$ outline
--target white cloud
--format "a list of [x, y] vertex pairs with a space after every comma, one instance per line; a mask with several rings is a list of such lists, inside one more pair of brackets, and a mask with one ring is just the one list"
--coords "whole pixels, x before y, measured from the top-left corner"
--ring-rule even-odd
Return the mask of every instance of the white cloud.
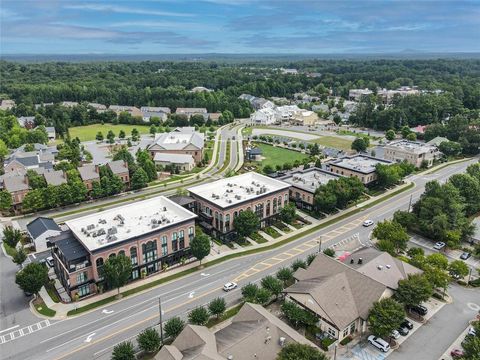
[[120, 6], [114, 5], [99, 4], [87, 3], [83, 3], [85, 4], [69, 5], [63, 7], [67, 9], [79, 10], [100, 11], [107, 12], [124, 13], [146, 15], [164, 16], [187, 17], [191, 17], [196, 15], [188, 13], [175, 12], [156, 10], [144, 9], [133, 7]]

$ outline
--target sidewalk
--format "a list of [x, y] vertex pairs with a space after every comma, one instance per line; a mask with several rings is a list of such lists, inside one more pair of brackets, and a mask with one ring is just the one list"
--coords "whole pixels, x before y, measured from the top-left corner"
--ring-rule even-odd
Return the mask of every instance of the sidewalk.
[[[238, 250], [229, 248], [225, 246], [221, 246], [215, 245], [214, 250], [201, 262], [205, 264], [232, 254], [241, 254], [244, 252], [267, 247], [305, 232], [322, 224], [340, 217], [354, 209], [353, 207], [339, 212], [332, 216], [327, 217], [321, 220], [313, 219], [315, 222], [311, 224], [303, 226], [302, 228], [293, 230], [275, 239], [270, 240], [265, 243], [260, 244], [253, 242], [255, 244]], [[82, 307], [116, 295], [118, 291], [115, 289], [101, 294], [97, 294], [75, 303], [63, 304], [65, 303], [54, 303], [49, 307], [57, 312], [54, 318], [59, 319], [66, 318], [68, 311], [73, 310], [78, 307]], [[155, 281], [171, 276], [183, 271], [197, 267], [199, 265], [198, 261], [193, 261], [187, 264], [176, 266], [168, 270], [128, 284], [121, 288], [121, 292], [134, 289]], [[377, 200], [384, 197], [409, 185], [409, 182], [397, 188], [392, 189], [372, 200]], [[135, 294], [135, 295], [152, 290], [149, 288]], [[122, 299], [111, 302], [115, 303], [122, 300]], [[44, 298], [45, 304], [48, 301]], [[359, 204], [358, 207], [363, 204]]]

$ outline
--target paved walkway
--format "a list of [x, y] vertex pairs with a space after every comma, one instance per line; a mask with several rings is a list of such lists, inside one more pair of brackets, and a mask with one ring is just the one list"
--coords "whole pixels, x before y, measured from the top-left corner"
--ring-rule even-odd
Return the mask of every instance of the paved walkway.
[[[254, 242], [253, 245], [245, 248], [241, 247], [237, 250], [215, 245], [216, 251], [212, 251], [203, 261], [204, 264], [209, 262], [232, 254], [257, 248], [262, 248], [282, 241], [295, 235], [315, 227], [322, 223], [332, 220], [352, 210], [352, 207], [329, 217], [319, 220], [313, 218], [309, 216], [312, 220], [312, 224], [306, 225], [299, 229], [296, 229], [275, 239], [271, 238], [271, 240], [261, 244]], [[54, 303], [49, 307], [57, 312], [54, 318], [65, 318], [70, 310], [93, 303], [112, 296], [116, 295], [116, 289], [89, 297], [77, 303]], [[143, 279], [132, 282], [121, 288], [122, 292], [139, 287], [152, 282], [198, 266], [198, 261], [193, 261], [187, 264], [175, 266], [164, 272], [161, 272]], [[405, 184], [398, 188], [390, 190], [380, 196], [381, 197], [386, 196], [390, 193], [408, 185], [409, 184]], [[48, 295], [46, 292], [42, 296], [46, 304]], [[265, 238], [269, 235], [264, 234]], [[148, 289], [143, 291], [150, 291]]]

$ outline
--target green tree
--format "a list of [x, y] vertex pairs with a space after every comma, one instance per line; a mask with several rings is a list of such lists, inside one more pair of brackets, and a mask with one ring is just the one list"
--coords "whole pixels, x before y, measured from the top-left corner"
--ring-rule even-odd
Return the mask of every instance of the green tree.
[[199, 260], [201, 267], [201, 263], [203, 259], [204, 258], [210, 253], [211, 247], [211, 238], [207, 235], [203, 233], [200, 234], [194, 237], [190, 244], [191, 252], [192, 250], [192, 255]]
[[142, 168], [138, 168], [133, 175], [131, 181], [131, 185], [132, 189], [138, 189], [146, 187], [148, 183], [148, 176], [144, 169]]
[[433, 288], [431, 284], [426, 277], [420, 274], [416, 274], [412, 275], [409, 275], [407, 279], [404, 279], [399, 281], [397, 290], [395, 294], [395, 298], [400, 302], [408, 306], [418, 305], [422, 302], [428, 300], [433, 293]]
[[13, 259], [12, 259], [15, 264], [19, 265], [19, 266], [23, 264], [27, 257], [27, 255], [23, 247], [22, 247], [17, 250], [15, 250], [13, 257]]
[[209, 319], [209, 313], [208, 311], [205, 307], [201, 306], [193, 309], [188, 313], [188, 320], [190, 324], [196, 325], [200, 325], [202, 326], [206, 324]]
[[296, 208], [294, 204], [292, 203], [287, 203], [280, 211], [280, 216], [281, 220], [289, 224], [291, 224], [296, 217]]
[[434, 253], [429, 255], [426, 257], [426, 263], [431, 266], [442, 270], [446, 270], [448, 266], [448, 260], [446, 256], [442, 254], [438, 253]]
[[259, 288], [256, 295], [255, 299], [253, 302], [261, 305], [265, 305], [269, 303], [271, 299], [272, 295], [272, 293], [268, 290], [264, 288]]
[[466, 263], [460, 260], [453, 260], [448, 266], [448, 271], [453, 274], [455, 274], [463, 278], [469, 274], [469, 269]]
[[406, 136], [406, 140], [411, 141], [416, 141], [417, 139], [417, 137], [415, 133], [412, 132], [410, 133]]
[[419, 247], [412, 247], [408, 249], [407, 254], [408, 256], [413, 257], [416, 255], [420, 255], [424, 256], [424, 254], [425, 254], [423, 249]]
[[462, 345], [464, 352], [464, 356], [463, 354], [462, 359], [467, 360], [476, 360], [480, 359], [479, 355], [480, 353], [480, 321], [473, 322], [473, 327], [475, 331], [475, 336], [467, 336], [463, 342], [462, 341]]
[[111, 360], [135, 360], [136, 358], [135, 352], [133, 344], [129, 341], [125, 341], [118, 344], [114, 346], [112, 353], [112, 355]]
[[131, 132], [132, 140], [133, 141], [138, 141], [139, 135], [139, 133], [137, 129], [135, 128], [133, 128]]
[[275, 172], [273, 171], [275, 171], [271, 165], [268, 164], [263, 167], [263, 172], [266, 174], [271, 174]]
[[310, 149], [310, 155], [315, 156], [319, 155], [320, 153], [320, 149], [317, 143], [314, 143], [312, 147]]
[[291, 266], [293, 271], [295, 272], [296, 271], [300, 268], [306, 269], [307, 268], [307, 264], [303, 260], [299, 259], [296, 259], [292, 264]]
[[100, 130], [96, 135], [96, 137], [95, 137], [97, 141], [103, 141], [104, 139], [103, 133]]
[[120, 139], [124, 139], [126, 136], [126, 134], [124, 130], [120, 130], [119, 133], [119, 137]]
[[126, 255], [120, 255], [107, 259], [104, 264], [103, 270], [105, 279], [107, 284], [112, 288], [117, 288], [117, 296], [120, 297], [120, 288], [125, 285], [128, 281], [131, 275], [132, 269], [132, 264], [130, 259]]
[[323, 253], [328, 256], [333, 257], [335, 257], [335, 250], [331, 249], [333, 248], [328, 248], [324, 250], [323, 249]]
[[447, 272], [441, 269], [435, 267], [431, 267], [427, 266], [424, 271], [424, 275], [428, 281], [429, 281], [433, 288], [437, 288], [446, 289], [450, 281], [450, 277], [447, 273]]
[[249, 236], [254, 232], [258, 230], [260, 223], [259, 217], [251, 210], [246, 210], [241, 212], [240, 212], [238, 216], [234, 218], [234, 227], [238, 234], [245, 237]]
[[13, 201], [12, 200], [12, 195], [8, 192], [5, 190], [0, 190], [0, 210], [9, 210], [12, 206]]
[[383, 240], [391, 242], [394, 249], [398, 253], [401, 251], [406, 249], [409, 238], [408, 234], [405, 229], [399, 224], [394, 221], [386, 220], [378, 223], [373, 231], [373, 236], [379, 240]]
[[314, 325], [317, 321], [316, 317], [311, 313], [303, 309], [295, 303], [290, 301], [286, 301], [281, 305], [281, 310], [290, 323], [294, 325], [297, 329], [299, 325], [309, 326], [310, 325]]
[[45, 188], [47, 185], [46, 181], [43, 175], [41, 175], [35, 171], [30, 169], [28, 170], [27, 171], [28, 182], [29, 186], [33, 189], [36, 189]]
[[276, 274], [276, 277], [283, 282], [284, 286], [293, 280], [293, 270], [287, 267], [283, 267], [278, 270]]
[[20, 240], [22, 239], [22, 234], [20, 230], [16, 229], [11, 226], [5, 226], [3, 230], [3, 240], [6, 244], [12, 248], [15, 248]]
[[43, 285], [44, 286], [48, 280], [48, 270], [46, 266], [38, 263], [30, 263], [24, 267], [21, 271], [17, 272], [15, 282], [24, 292], [31, 293], [37, 295]]
[[155, 352], [159, 349], [161, 345], [161, 341], [159, 333], [153, 328], [149, 328], [141, 332], [137, 337], [137, 341], [140, 349], [147, 353], [151, 353]]
[[43, 195], [42, 189], [36, 189], [28, 192], [25, 196], [22, 203], [22, 209], [24, 212], [37, 211], [45, 208], [44, 196]]
[[109, 143], [112, 144], [115, 142], [115, 135], [113, 131], [111, 130], [109, 130], [107, 134], [107, 138]]
[[302, 344], [294, 342], [287, 344], [282, 348], [277, 357], [277, 360], [328, 360], [328, 357], [318, 349], [315, 348], [306, 344]]
[[246, 302], [254, 302], [257, 295], [259, 289], [257, 285], [253, 283], [249, 283], [242, 287], [241, 292], [243, 297]]
[[165, 323], [164, 327], [165, 335], [169, 338], [173, 340], [180, 334], [185, 326], [185, 324], [183, 320], [179, 317], [174, 317], [170, 319]]
[[375, 302], [369, 312], [368, 321], [370, 330], [376, 337], [387, 337], [393, 330], [398, 329], [405, 317], [404, 307], [392, 298], [386, 298], [379, 301]]
[[396, 135], [394, 130], [391, 129], [386, 132], [386, 139], [390, 141], [395, 139], [395, 137]]
[[226, 302], [224, 298], [219, 297], [214, 299], [208, 304], [208, 309], [211, 315], [216, 317], [217, 319], [221, 317], [224, 313], [226, 309]]
[[359, 152], [365, 152], [368, 147], [368, 143], [365, 140], [365, 138], [358, 137], [353, 141], [351, 145], [351, 149], [356, 151]]
[[8, 148], [4, 141], [1, 138], [0, 141], [0, 162], [3, 162], [5, 158], [5, 156], [9, 154]]
[[283, 285], [281, 281], [275, 278], [274, 276], [269, 275], [261, 279], [261, 286], [265, 289], [267, 289], [270, 293], [274, 295], [277, 300], [278, 297], [281, 293], [283, 289]]

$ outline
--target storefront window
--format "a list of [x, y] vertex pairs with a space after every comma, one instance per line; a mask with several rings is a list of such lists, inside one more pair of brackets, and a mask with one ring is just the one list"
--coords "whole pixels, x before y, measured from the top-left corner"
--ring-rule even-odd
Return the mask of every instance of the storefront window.
[[168, 254], [167, 237], [168, 236], [162, 236], [161, 240], [162, 246], [162, 256], [166, 256]]
[[137, 251], [136, 247], [132, 247], [130, 250], [130, 254], [132, 266], [134, 266], [138, 265], [138, 260]]
[[145, 264], [153, 261], [157, 259], [157, 246], [156, 241], [150, 241], [142, 245], [143, 260]]

